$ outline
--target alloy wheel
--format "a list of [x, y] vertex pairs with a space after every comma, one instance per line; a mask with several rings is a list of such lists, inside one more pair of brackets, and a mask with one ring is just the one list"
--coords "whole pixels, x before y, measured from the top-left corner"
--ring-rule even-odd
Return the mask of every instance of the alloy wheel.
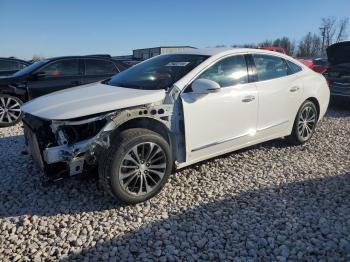
[[138, 144], [129, 150], [124, 156], [119, 169], [119, 180], [123, 188], [130, 194], [138, 196], [147, 194], [153, 191], [162, 180], [166, 172], [167, 164], [166, 154], [162, 148], [155, 143], [148, 142]]
[[0, 96], [0, 124], [10, 124], [15, 122], [19, 119], [21, 115], [21, 111], [20, 106], [21, 108], [21, 103], [12, 97], [6, 96]]
[[313, 133], [314, 130], [316, 125], [317, 118], [317, 114], [316, 110], [312, 107], [310, 106], [306, 106], [302, 111], [299, 118], [298, 123], [298, 132], [300, 137], [305, 140], [309, 139]]

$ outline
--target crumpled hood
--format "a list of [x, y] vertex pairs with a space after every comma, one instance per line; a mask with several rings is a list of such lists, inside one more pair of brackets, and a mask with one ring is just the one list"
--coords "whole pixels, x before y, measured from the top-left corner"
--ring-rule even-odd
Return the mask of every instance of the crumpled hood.
[[26, 103], [22, 107], [22, 111], [41, 118], [53, 120], [63, 120], [86, 116], [115, 110], [130, 107], [161, 101], [165, 98], [165, 90], [142, 90], [106, 85], [98, 82], [64, 90], [49, 94], [38, 98]]
[[335, 65], [343, 63], [350, 63], [350, 41], [343, 41], [345, 42], [340, 42], [329, 46], [326, 51], [327, 51], [328, 60], [331, 65]]

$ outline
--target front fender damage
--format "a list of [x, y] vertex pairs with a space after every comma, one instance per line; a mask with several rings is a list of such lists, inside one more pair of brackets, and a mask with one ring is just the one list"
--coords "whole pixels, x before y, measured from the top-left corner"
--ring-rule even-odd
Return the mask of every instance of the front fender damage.
[[[133, 119], [142, 118], [151, 118], [160, 122], [170, 129], [171, 129], [171, 118], [173, 114], [173, 104], [151, 104], [120, 110], [103, 115], [82, 120], [52, 121], [50, 127], [57, 140], [57, 146], [47, 147], [43, 150], [43, 159], [48, 165], [62, 162], [66, 163], [67, 168], [66, 173], [72, 176], [81, 173], [88, 168], [95, 166], [100, 152], [109, 148], [111, 141], [110, 137], [112, 132], [114, 131], [123, 124]], [[72, 142], [67, 128], [74, 130], [83, 125], [92, 124], [100, 121], [104, 121], [105, 125], [90, 138]]]

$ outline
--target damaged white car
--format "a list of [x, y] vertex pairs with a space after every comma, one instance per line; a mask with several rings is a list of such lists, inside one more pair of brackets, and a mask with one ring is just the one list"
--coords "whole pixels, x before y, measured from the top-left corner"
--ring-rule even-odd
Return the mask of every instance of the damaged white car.
[[286, 137], [295, 144], [300, 144], [309, 140], [314, 133], [317, 123], [325, 114], [329, 100], [329, 89], [323, 76], [314, 72], [292, 58], [282, 54], [263, 50], [247, 49], [199, 49], [157, 56], [133, 67], [107, 80], [54, 93], [41, 97], [25, 104], [22, 108], [24, 115], [24, 125], [27, 148], [35, 161], [50, 176], [74, 175], [98, 168], [100, 180], [105, 189], [114, 196], [127, 203], [136, 203], [146, 200], [158, 193], [174, 170], [212, 157], [275, 138]]

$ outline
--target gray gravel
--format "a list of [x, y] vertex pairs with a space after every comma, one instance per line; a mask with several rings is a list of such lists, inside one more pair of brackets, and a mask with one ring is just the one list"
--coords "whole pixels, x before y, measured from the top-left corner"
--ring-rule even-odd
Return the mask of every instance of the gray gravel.
[[20, 125], [0, 130], [0, 261], [31, 261], [74, 260], [109, 261], [132, 260], [219, 260], [307, 260], [311, 261], [328, 260], [350, 260], [350, 111], [331, 109], [321, 123], [311, 142], [303, 146], [291, 147], [282, 140], [270, 142], [195, 165], [173, 175], [164, 189], [156, 198], [135, 206], [123, 206], [102, 192], [98, 187], [96, 178], [73, 178], [48, 187], [42, 184], [43, 174], [38, 171], [28, 156], [19, 154], [23, 148], [23, 138]]

